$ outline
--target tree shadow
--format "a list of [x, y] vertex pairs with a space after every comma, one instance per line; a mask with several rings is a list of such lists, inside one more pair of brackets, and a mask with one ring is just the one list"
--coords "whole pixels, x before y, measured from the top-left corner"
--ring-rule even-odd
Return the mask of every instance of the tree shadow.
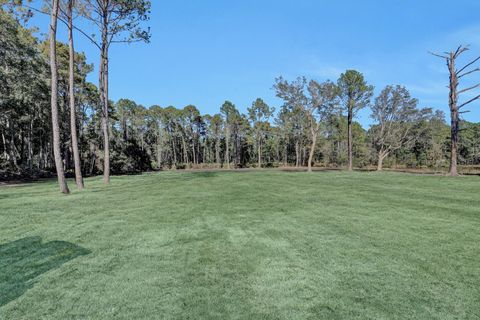
[[0, 245], [0, 307], [19, 297], [33, 286], [35, 278], [48, 271], [58, 268], [63, 264], [77, 257], [89, 254], [89, 250], [68, 242], [62, 241], [53, 241], [46, 243], [42, 243], [41, 237], [29, 237]]
[[207, 178], [211, 178], [216, 177], [218, 176], [218, 172], [212, 171], [204, 171], [200, 172], [191, 172], [191, 173], [194, 177]]

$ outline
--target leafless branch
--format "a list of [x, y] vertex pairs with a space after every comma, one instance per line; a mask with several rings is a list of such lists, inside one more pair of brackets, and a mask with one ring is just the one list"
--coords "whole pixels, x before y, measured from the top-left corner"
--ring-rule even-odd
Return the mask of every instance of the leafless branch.
[[449, 59], [449, 58], [448, 56], [444, 56], [440, 54], [439, 54], [429, 51], [429, 55], [430, 54], [434, 56], [444, 59]]
[[480, 99], [480, 95], [477, 95], [477, 96], [460, 105], [458, 108], [459, 109], [460, 109], [473, 102], [479, 99]]
[[480, 60], [480, 56], [478, 57], [477, 58], [473, 60], [458, 71], [457, 70], [457, 74], [460, 74], [461, 73], [469, 67], [475, 63]]
[[[97, 42], [90, 36], [82, 30], [79, 28], [75, 26], [73, 26], [73, 28], [82, 34], [89, 40], [91, 41], [91, 43], [101, 50], [101, 48]], [[25, 4], [24, 6], [29, 9], [42, 14], [49, 15], [49, 13], [48, 13], [36, 8]], [[64, 19], [62, 17], [58, 16], [58, 20], [68, 26], [68, 22]]]
[[477, 84], [468, 88], [463, 89], [459, 91], [458, 90], [458, 94], [461, 94], [474, 89], [480, 87], [480, 84]]
[[475, 72], [480, 71], [480, 68], [475, 68], [477, 69], [474, 69], [470, 71], [464, 73], [460, 75], [458, 75], [458, 77], [459, 79], [467, 75], [471, 74]]

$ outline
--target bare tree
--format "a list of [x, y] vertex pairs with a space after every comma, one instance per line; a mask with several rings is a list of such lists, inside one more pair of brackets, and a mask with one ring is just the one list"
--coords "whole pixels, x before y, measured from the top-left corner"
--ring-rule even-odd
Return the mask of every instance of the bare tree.
[[443, 54], [431, 53], [433, 55], [441, 58], [445, 60], [449, 71], [449, 106], [451, 117], [451, 141], [450, 164], [450, 176], [458, 176], [457, 162], [458, 136], [460, 130], [459, 126], [460, 114], [465, 112], [462, 109], [476, 100], [480, 99], [480, 95], [474, 95], [473, 97], [467, 98], [465, 102], [459, 102], [459, 99], [463, 94], [480, 87], [480, 83], [467, 87], [463, 89], [459, 89], [460, 80], [465, 77], [474, 73], [480, 71], [480, 68], [473, 68], [474, 64], [480, 60], [480, 56], [479, 56], [465, 64], [463, 67], [457, 68], [457, 59], [464, 53], [469, 50], [469, 47], [460, 45], [455, 51], [445, 52]]
[[52, 120], [53, 142], [53, 149], [58, 181], [61, 192], [68, 195], [69, 191], [65, 178], [64, 170], [60, 147], [60, 134], [58, 110], [57, 100], [58, 98], [58, 73], [56, 57], [56, 44], [57, 22], [59, 7], [59, 0], [52, 0], [52, 4], [50, 28], [50, 34], [49, 38], [50, 42], [50, 58], [51, 80], [51, 108]]

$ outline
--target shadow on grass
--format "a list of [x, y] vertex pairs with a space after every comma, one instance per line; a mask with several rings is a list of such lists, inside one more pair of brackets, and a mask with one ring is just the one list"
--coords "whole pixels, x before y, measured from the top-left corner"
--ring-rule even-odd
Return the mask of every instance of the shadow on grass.
[[211, 178], [216, 177], [218, 176], [218, 172], [214, 171], [206, 171], [202, 172], [191, 172], [191, 173], [194, 177], [207, 178]]
[[63, 264], [77, 257], [89, 254], [90, 251], [71, 243], [62, 241], [54, 241], [43, 244], [40, 237], [28, 237], [15, 241], [0, 245], [0, 307], [19, 297], [32, 287], [34, 279], [45, 272], [58, 268]]

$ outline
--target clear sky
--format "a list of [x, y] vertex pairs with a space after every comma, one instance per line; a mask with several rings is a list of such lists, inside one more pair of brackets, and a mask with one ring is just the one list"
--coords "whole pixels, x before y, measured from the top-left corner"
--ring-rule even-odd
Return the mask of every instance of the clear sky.
[[[448, 111], [448, 75], [444, 61], [429, 55], [428, 51], [441, 52], [454, 49], [460, 44], [470, 44], [472, 50], [464, 56], [466, 60], [480, 54], [480, 0], [240, 0], [152, 0], [152, 11], [149, 23], [152, 33], [151, 44], [115, 45], [111, 51], [111, 70], [110, 91], [112, 99], [129, 98], [147, 107], [153, 105], [184, 107], [189, 104], [196, 105], [202, 113], [217, 113], [224, 100], [232, 100], [241, 111], [245, 111], [255, 98], [260, 97], [277, 108], [282, 104], [275, 96], [272, 86], [276, 77], [281, 75], [290, 80], [301, 75], [318, 80], [336, 80], [343, 70], [354, 68], [364, 73], [367, 81], [375, 86], [377, 92], [390, 83], [405, 85], [420, 102], [420, 106]], [[86, 52], [90, 62], [97, 64], [98, 54], [96, 49], [78, 35], [77, 50]], [[473, 111], [464, 117], [475, 122], [480, 121], [480, 102], [469, 107]], [[367, 110], [360, 114], [360, 121], [365, 127], [370, 124]], [[46, 31], [48, 20], [36, 18], [42, 29]], [[90, 80], [96, 83], [97, 75], [92, 73]], [[474, 76], [480, 81], [480, 73]], [[59, 39], [65, 39], [62, 32]]]

